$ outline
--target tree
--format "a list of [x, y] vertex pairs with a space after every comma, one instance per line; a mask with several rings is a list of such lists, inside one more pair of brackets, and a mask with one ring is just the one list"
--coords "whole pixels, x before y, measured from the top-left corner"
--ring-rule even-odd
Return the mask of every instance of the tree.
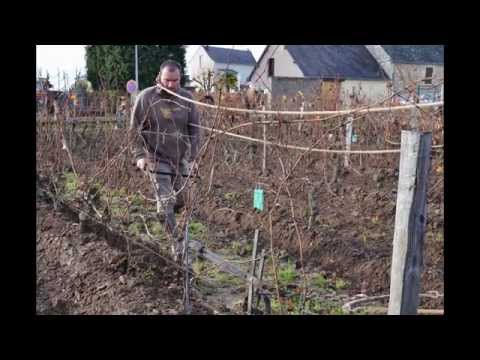
[[[94, 89], [124, 90], [128, 80], [135, 79], [135, 45], [86, 45], [86, 56], [87, 78], [91, 83]], [[141, 89], [153, 85], [156, 77], [159, 71], [160, 64], [167, 59], [172, 59], [180, 63], [183, 74], [185, 67], [185, 47], [181, 45], [138, 45], [138, 56], [139, 84]], [[181, 83], [183, 86], [185, 82], [185, 76], [182, 76]]]
[[92, 90], [92, 85], [90, 81], [83, 79], [77, 79], [73, 85], [72, 86], [71, 84], [70, 91], [79, 92], [87, 94], [88, 93], [92, 93], [93, 89]]
[[231, 89], [235, 89], [237, 86], [237, 77], [235, 73], [228, 71], [224, 71], [226, 72], [221, 72], [217, 79], [216, 84], [217, 89], [222, 89], [222, 88], [228, 91]]
[[102, 51], [102, 45], [87, 45], [86, 48], [85, 58], [86, 58], [87, 79], [91, 82], [93, 88], [97, 90], [100, 86], [101, 69], [103, 66], [103, 61], [101, 53]]
[[214, 80], [214, 72], [209, 69], [208, 69], [204, 71], [197, 77], [192, 78], [192, 81], [198, 83], [206, 93], [210, 93], [215, 85]]

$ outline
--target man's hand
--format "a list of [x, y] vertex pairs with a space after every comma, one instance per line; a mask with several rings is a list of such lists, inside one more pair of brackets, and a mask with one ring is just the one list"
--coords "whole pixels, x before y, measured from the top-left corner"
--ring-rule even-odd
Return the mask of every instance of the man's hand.
[[146, 171], [146, 160], [145, 158], [142, 158], [138, 159], [136, 164], [138, 168], [139, 168], [144, 171], [145, 169]]

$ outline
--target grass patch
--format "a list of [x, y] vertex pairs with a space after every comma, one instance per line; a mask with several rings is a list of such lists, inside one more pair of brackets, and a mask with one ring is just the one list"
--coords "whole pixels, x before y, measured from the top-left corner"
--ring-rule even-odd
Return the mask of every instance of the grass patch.
[[127, 192], [126, 188], [121, 188], [119, 189], [113, 189], [109, 191], [109, 194], [114, 198], [123, 198], [127, 197]]
[[350, 284], [346, 281], [340, 278], [337, 278], [335, 282], [335, 287], [337, 290], [341, 290], [347, 288], [349, 285]]
[[166, 238], [166, 233], [165, 235], [164, 227], [158, 222], [152, 222], [154, 223], [149, 226], [149, 230], [152, 235], [156, 237], [162, 238], [162, 239]]
[[120, 206], [112, 205], [111, 208], [111, 213], [113, 217], [120, 217], [124, 215], [126, 211], [126, 208]]
[[[282, 300], [284, 313], [290, 315], [301, 315], [305, 314], [328, 315], [346, 315], [339, 303], [329, 300], [318, 298], [307, 299], [304, 305], [304, 309], [301, 308], [301, 297], [299, 294], [288, 297]], [[280, 304], [276, 298], [271, 298], [271, 304], [272, 314], [281, 314]]]
[[73, 172], [64, 172], [63, 175], [64, 180], [63, 189], [66, 197], [70, 199], [75, 197], [78, 186], [78, 179]]
[[135, 222], [131, 224], [130, 224], [128, 228], [128, 233], [132, 235], [136, 235], [137, 236], [143, 233], [144, 227], [142, 224]]
[[253, 244], [250, 242], [244, 243], [238, 240], [235, 240], [230, 243], [230, 246], [234, 254], [241, 256], [244, 256], [252, 253], [253, 248]]
[[238, 200], [240, 196], [238, 193], [234, 192], [228, 192], [224, 194], [224, 199], [230, 202], [234, 202]]
[[206, 240], [208, 231], [207, 227], [200, 222], [194, 220], [189, 223], [189, 228], [188, 226], [190, 236], [194, 239], [199, 240]]
[[217, 267], [206, 262], [201, 260], [195, 260], [192, 264], [192, 269], [196, 274], [205, 276], [209, 278], [214, 282], [218, 284], [219, 287], [237, 286], [241, 286], [245, 285], [245, 280], [225, 272], [219, 271]]
[[239, 286], [244, 285], [245, 281], [233, 275], [223, 272], [217, 272], [215, 277], [214, 278], [219, 284], [219, 285], [223, 287], [230, 286]]
[[326, 300], [318, 298], [314, 298], [312, 299], [308, 299], [305, 304], [305, 308], [307, 312], [316, 314], [321, 315], [346, 315], [342, 308], [340, 304], [330, 300]]
[[207, 268], [205, 262], [200, 260], [197, 260], [192, 263], [192, 268], [195, 274], [202, 274], [206, 269]]
[[280, 304], [276, 298], [272, 298], [271, 301], [271, 308], [272, 314], [279, 314], [281, 313], [281, 309]]
[[281, 265], [278, 273], [278, 277], [279, 283], [283, 286], [285, 286], [293, 282], [297, 279], [298, 275], [295, 269], [295, 267], [293, 263], [292, 264], [290, 260], [285, 264]]
[[240, 255], [242, 252], [242, 243], [240, 241], [236, 240], [234, 241], [232, 241], [230, 245], [231, 247], [231, 248], [235, 254]]
[[370, 315], [370, 314], [366, 309], [362, 308], [360, 309], [356, 310], [351, 314], [354, 315]]
[[145, 201], [140, 194], [132, 194], [129, 198], [131, 205], [136, 206], [143, 206], [145, 203]]
[[155, 275], [155, 274], [151, 267], [150, 267], [143, 271], [142, 273], [142, 277], [146, 282], [150, 282], [154, 279]]
[[324, 289], [328, 287], [329, 283], [327, 279], [324, 274], [320, 273], [318, 274], [316, 274], [312, 279], [312, 284], [317, 287], [321, 289]]
[[320, 272], [312, 277], [311, 282], [314, 286], [320, 289], [334, 288], [336, 290], [340, 290], [348, 288], [348, 286], [351, 286], [349, 282], [345, 280], [340, 278], [336, 278], [335, 281], [331, 280], [327, 278], [324, 272]]
[[126, 205], [123, 204], [123, 198], [119, 197], [112, 197], [110, 201], [110, 208], [112, 216], [117, 217], [119, 217], [125, 214], [127, 209]]

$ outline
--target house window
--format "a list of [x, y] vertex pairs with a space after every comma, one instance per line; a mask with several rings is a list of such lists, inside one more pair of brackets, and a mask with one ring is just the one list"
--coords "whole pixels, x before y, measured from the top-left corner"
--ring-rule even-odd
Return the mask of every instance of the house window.
[[268, 61], [268, 76], [273, 77], [274, 75], [274, 58], [270, 58]]
[[432, 84], [433, 68], [431, 67], [427, 67], [426, 70], [424, 83], [427, 84]]

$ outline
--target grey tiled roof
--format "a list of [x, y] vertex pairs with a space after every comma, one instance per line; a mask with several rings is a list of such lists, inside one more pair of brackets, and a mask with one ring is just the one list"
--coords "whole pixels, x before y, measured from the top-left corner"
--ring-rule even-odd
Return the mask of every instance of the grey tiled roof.
[[217, 47], [207, 46], [209, 47], [203, 46], [203, 47], [213, 61], [218, 63], [247, 65], [254, 66], [256, 62], [250, 50], [244, 50], [230, 49]]
[[420, 64], [444, 64], [444, 45], [381, 45], [392, 59], [393, 63]]
[[352, 79], [379, 80], [388, 78], [387, 76], [373, 57], [363, 45], [287, 45], [286, 48], [289, 52], [303, 73], [305, 77], [314, 77], [331, 78]]

